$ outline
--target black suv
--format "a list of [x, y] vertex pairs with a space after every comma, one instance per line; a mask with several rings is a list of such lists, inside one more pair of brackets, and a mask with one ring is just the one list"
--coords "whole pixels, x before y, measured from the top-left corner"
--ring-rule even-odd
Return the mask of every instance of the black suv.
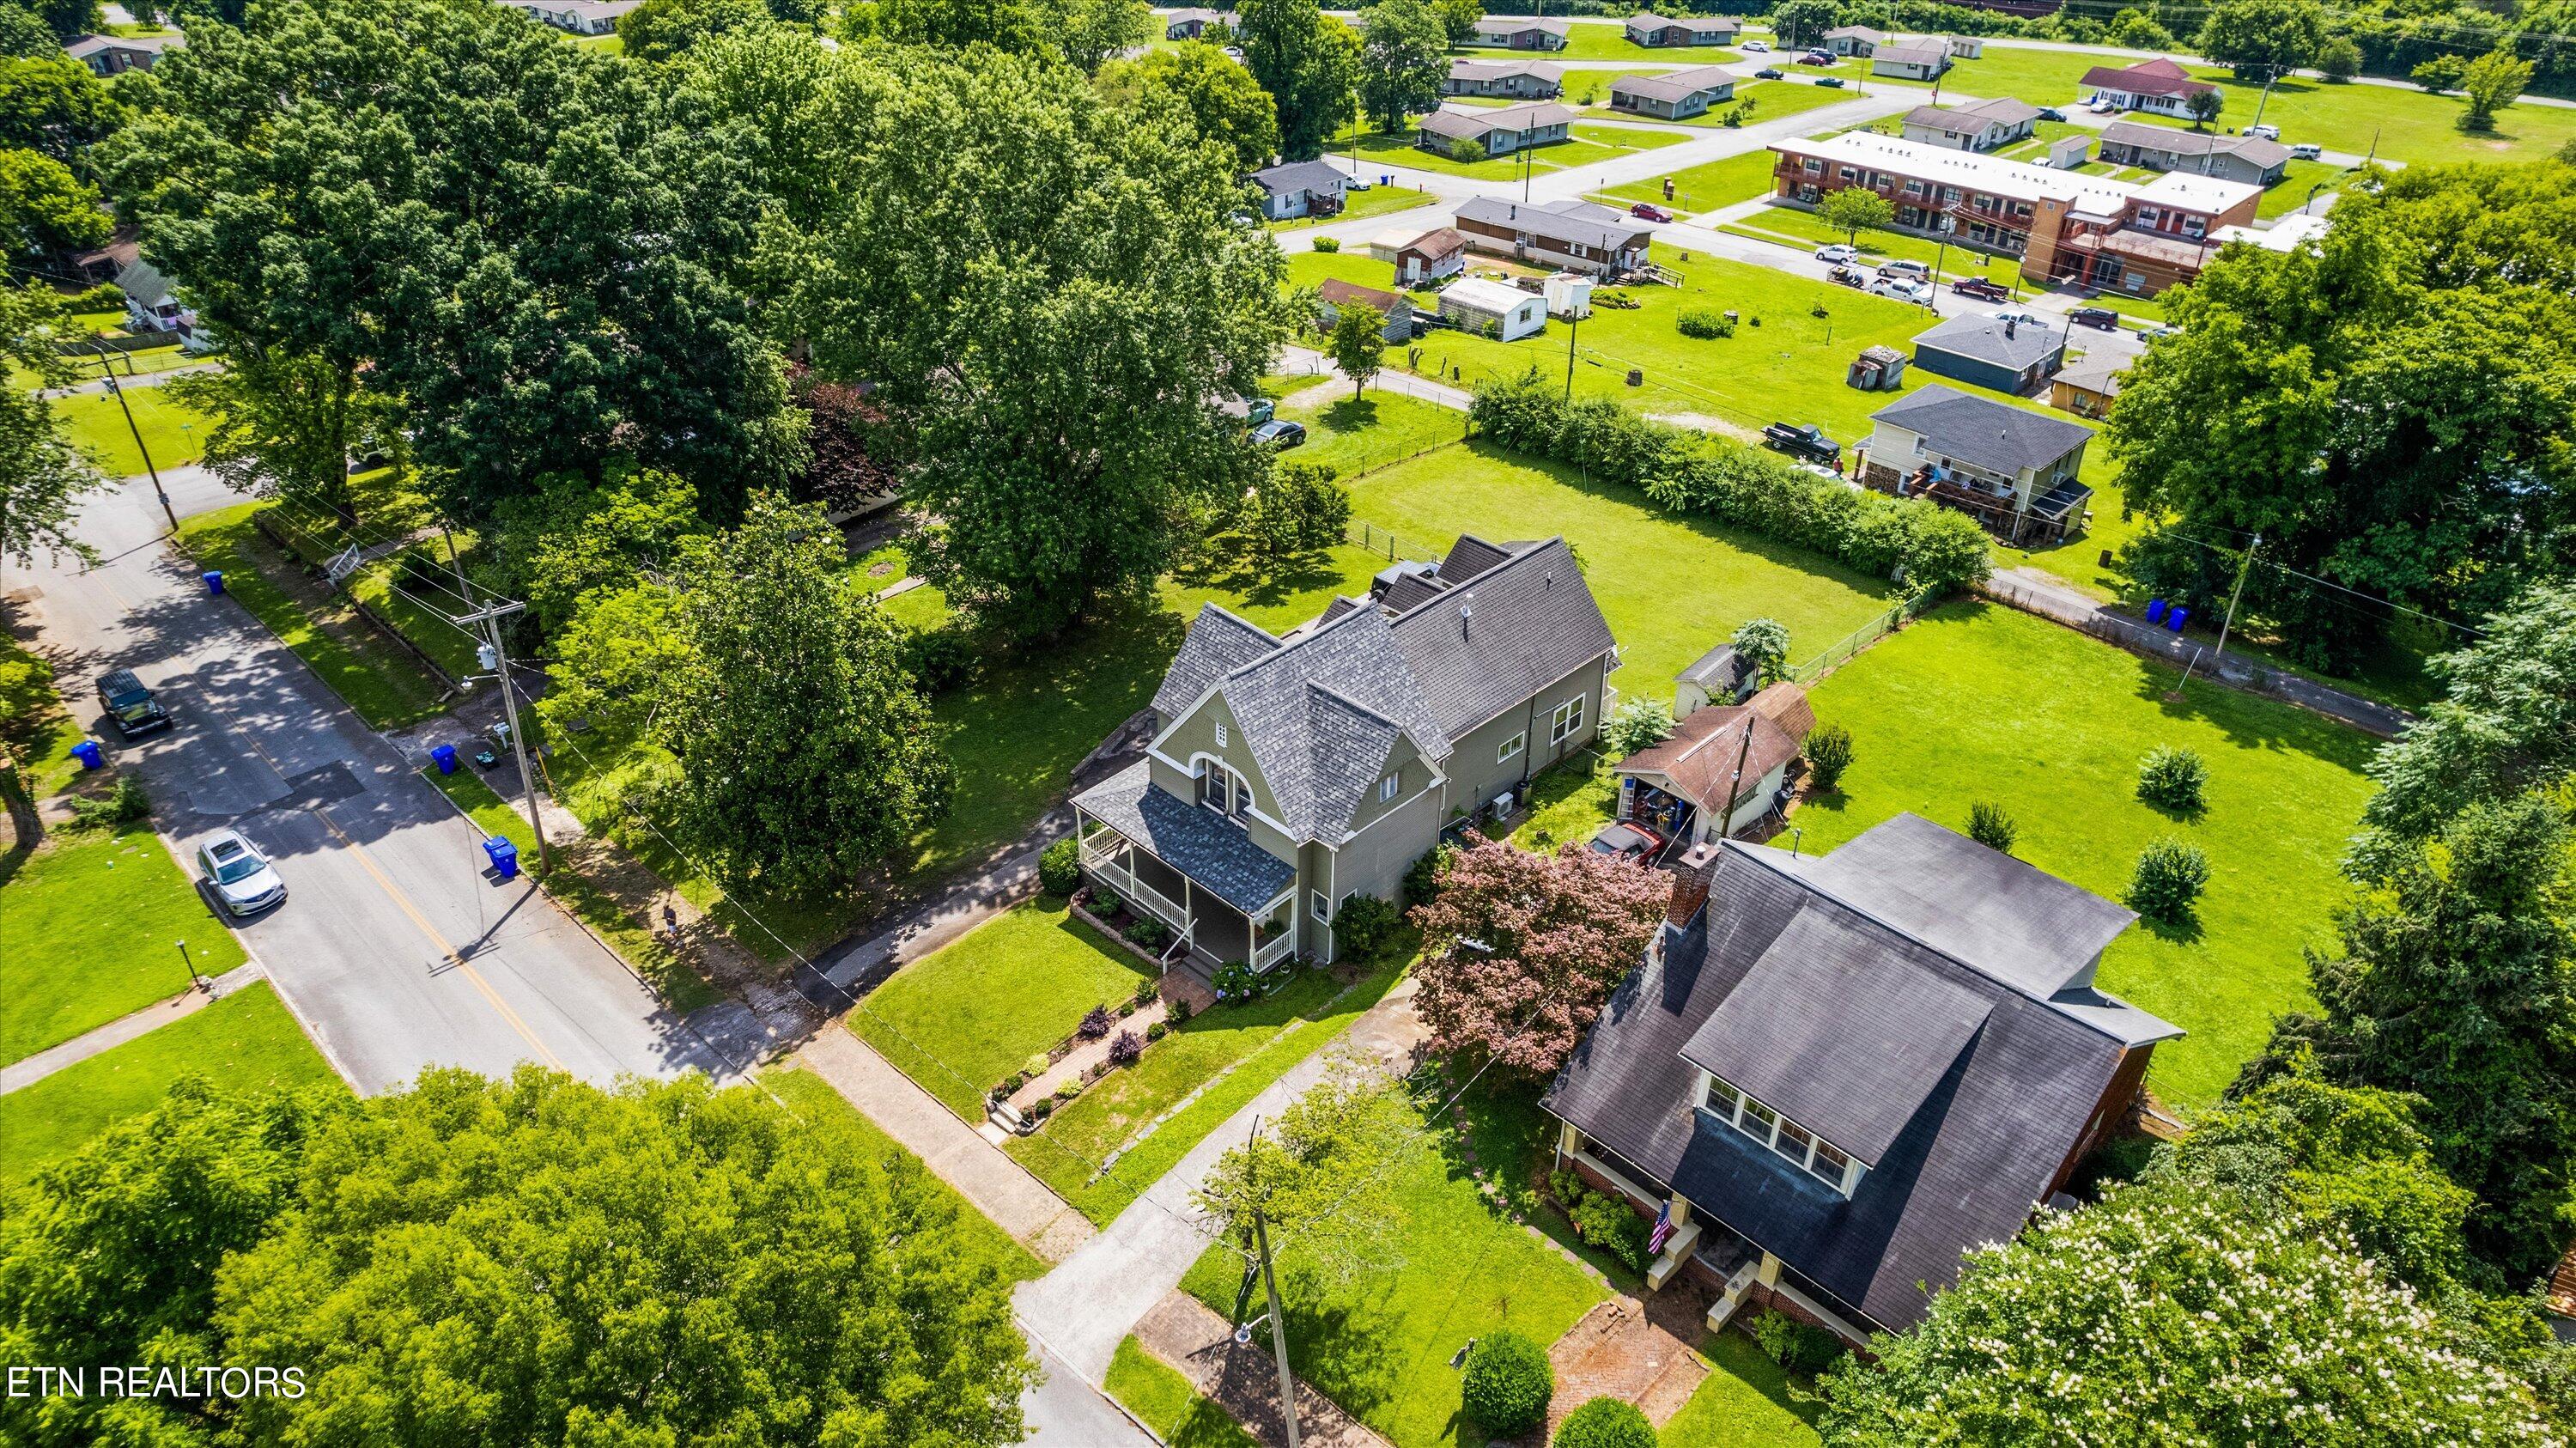
[[132, 670], [119, 668], [101, 675], [97, 682], [97, 691], [104, 709], [122, 736], [130, 739], [171, 727], [173, 721], [168, 713]]

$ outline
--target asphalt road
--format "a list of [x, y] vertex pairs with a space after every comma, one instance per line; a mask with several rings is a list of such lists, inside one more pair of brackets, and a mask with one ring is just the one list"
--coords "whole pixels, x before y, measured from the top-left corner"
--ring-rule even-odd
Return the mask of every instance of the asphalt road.
[[[236, 827], [272, 855], [291, 892], [283, 904], [240, 925], [241, 936], [334, 1064], [361, 1092], [382, 1092], [437, 1064], [498, 1075], [531, 1061], [604, 1084], [622, 1074], [670, 1077], [694, 1068], [731, 1080], [732, 1068], [524, 877], [504, 884], [489, 878], [475, 829], [234, 600], [209, 596], [191, 567], [160, 539], [167, 529], [148, 483], [132, 480], [89, 500], [79, 531], [105, 558], [94, 570], [65, 559], [0, 576], [0, 595], [62, 656], [61, 686], [78, 719], [144, 781], [156, 804], [156, 823], [185, 866], [214, 829]], [[87, 681], [116, 663], [134, 668], [175, 714], [174, 729], [128, 744], [105, 723]], [[181, 515], [240, 501], [198, 468], [164, 473]]]

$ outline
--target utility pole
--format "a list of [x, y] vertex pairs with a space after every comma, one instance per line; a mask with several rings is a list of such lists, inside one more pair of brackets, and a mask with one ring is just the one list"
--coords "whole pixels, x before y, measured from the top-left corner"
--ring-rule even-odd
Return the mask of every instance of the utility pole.
[[1295, 1381], [1290, 1367], [1284, 1331], [1284, 1315], [1266, 1235], [1266, 1221], [1260, 1205], [1253, 1207], [1253, 1225], [1268, 1302], [1274, 1350], [1280, 1379], [1281, 1409], [1287, 1448], [1299, 1448], [1300, 1438], [1295, 1400]]
[[2258, 99], [2257, 112], [2249, 126], [2260, 123], [2270, 95], [2282, 68], [2277, 65], [2268, 68], [2266, 84]]
[[1565, 394], [1565, 399], [1570, 402], [1576, 362], [1576, 337], [1579, 330], [1580, 314], [1569, 314], [1569, 336]]
[[121, 387], [113, 373], [112, 364], [103, 347], [94, 347], [100, 354], [104, 384], [109, 393], [116, 397], [142, 460], [173, 533], [179, 531], [175, 513], [135, 421]]
[[539, 864], [550, 869], [552, 860], [540, 816], [536, 783], [526, 750], [525, 736], [515, 704], [515, 696], [509, 675], [509, 665], [499, 620], [524, 610], [524, 602], [505, 601], [484, 607], [457, 621], [464, 626], [480, 625], [484, 632], [490, 665], [495, 671], [500, 687], [513, 750], [521, 778], [526, 811], [538, 848]]
[[2261, 536], [2258, 530], [2254, 535], [2243, 560], [2232, 592], [2215, 651], [2217, 657], [2223, 659], [2223, 652], [2234, 615], [2256, 551], [2260, 547]]

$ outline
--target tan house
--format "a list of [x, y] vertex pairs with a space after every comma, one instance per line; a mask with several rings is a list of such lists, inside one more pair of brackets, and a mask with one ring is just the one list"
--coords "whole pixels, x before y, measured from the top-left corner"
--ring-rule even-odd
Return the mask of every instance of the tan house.
[[1659, 75], [1623, 75], [1611, 85], [1611, 105], [1616, 110], [1666, 120], [1680, 120], [1697, 116], [1734, 97], [1735, 78], [1724, 67], [1712, 65], [1681, 70]]
[[1874, 427], [1859, 477], [1864, 485], [1901, 496], [1921, 496], [1971, 514], [1994, 535], [2016, 545], [2054, 543], [2083, 528], [2092, 491], [2078, 480], [2093, 429], [1932, 383], [1872, 415]]
[[2056, 375], [2050, 382], [2050, 403], [2053, 407], [2090, 419], [2103, 419], [2121, 389], [2125, 368], [2110, 360], [2096, 361], [2088, 359], [2067, 368]]
[[1455, 225], [1474, 249], [1523, 261], [1593, 274], [1640, 270], [1648, 265], [1652, 228], [1625, 212], [1572, 198], [1534, 204], [1481, 195], [1462, 203], [1455, 212]]
[[1417, 120], [1416, 147], [1446, 155], [1461, 140], [1480, 148], [1489, 158], [1567, 141], [1575, 114], [1570, 108], [1553, 102], [1537, 102], [1491, 109], [1437, 110]]
[[1444, 96], [1499, 97], [1513, 99], [1554, 99], [1561, 93], [1562, 65], [1538, 61], [1481, 60], [1460, 57], [1451, 61], [1441, 89]]
[[1740, 32], [1739, 22], [1731, 17], [1710, 15], [1664, 16], [1641, 12], [1631, 16], [1624, 24], [1624, 34], [1631, 43], [1650, 48], [1732, 45]]
[[1538, 18], [1518, 16], [1485, 16], [1476, 22], [1469, 43], [1519, 50], [1555, 51], [1564, 49], [1570, 39], [1570, 22], [1560, 18]]

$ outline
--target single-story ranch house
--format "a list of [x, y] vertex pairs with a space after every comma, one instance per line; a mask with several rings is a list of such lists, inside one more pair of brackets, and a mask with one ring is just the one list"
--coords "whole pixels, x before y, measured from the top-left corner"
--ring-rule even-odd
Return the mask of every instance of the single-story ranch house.
[[2082, 527], [2092, 491], [2078, 480], [2092, 428], [1931, 383], [1872, 415], [1874, 430], [1858, 477], [1864, 485], [1902, 496], [1920, 495], [1970, 514], [1995, 535], [2015, 545], [2055, 543]]
[[1739, 22], [1732, 17], [1708, 15], [1673, 17], [1640, 12], [1625, 21], [1624, 32], [1628, 40], [1640, 46], [1654, 48], [1700, 46], [1721, 46], [1733, 44], [1740, 30]]
[[1220, 13], [1212, 9], [1198, 8], [1183, 8], [1164, 13], [1166, 25], [1166, 38], [1170, 40], [1199, 39], [1208, 25], [1221, 19]]
[[2063, 1190], [2081, 1157], [2132, 1117], [2155, 1045], [2182, 1032], [2094, 985], [2100, 953], [2136, 919], [2130, 911], [1912, 814], [1898, 814], [1821, 857], [1730, 840], [1694, 846], [1675, 867], [1666, 923], [1542, 1100], [1559, 1124], [1557, 1159], [1646, 1216], [1667, 1209], [1676, 1227], [1645, 1277], [1651, 1291], [1685, 1270], [1720, 1294], [1707, 1319], [1716, 1328], [1747, 1307], [1775, 1309], [1862, 1342], [1872, 1331], [1904, 1332], [1958, 1276], [1967, 1249], [2012, 1239]]
[[1464, 140], [1482, 148], [1489, 157], [1567, 141], [1575, 112], [1555, 102], [1533, 102], [1501, 108], [1433, 111], [1417, 120], [1417, 147], [1445, 155], [1457, 141]]
[[2283, 180], [2292, 156], [2286, 145], [2260, 137], [2185, 130], [2117, 119], [2104, 127], [2100, 137], [2100, 156], [2105, 162], [2163, 171], [2196, 173], [2268, 188]]
[[1485, 16], [1475, 23], [1469, 43], [1520, 50], [1561, 50], [1567, 46], [1570, 34], [1570, 22], [1560, 18], [1536, 18], [1516, 16]]
[[1343, 208], [1347, 177], [1331, 164], [1318, 160], [1277, 164], [1252, 173], [1247, 179], [1261, 191], [1261, 213], [1265, 220], [1279, 220], [1310, 216], [1331, 216]]
[[1475, 249], [1520, 260], [1595, 274], [1643, 269], [1647, 264], [1653, 229], [1625, 212], [1571, 198], [1536, 204], [1480, 195], [1461, 204], [1455, 212], [1455, 226]]
[[2040, 323], [2005, 319], [1982, 313], [1965, 313], [1928, 329], [1914, 337], [1913, 366], [1925, 372], [2012, 395], [2027, 395], [2036, 391], [2063, 367], [2067, 341], [2066, 332]]
[[1998, 98], [1950, 108], [1922, 105], [1904, 115], [1902, 132], [1904, 140], [1974, 152], [1989, 152], [2032, 137], [2039, 114], [2038, 108], [2013, 98]]
[[125, 37], [84, 34], [65, 44], [66, 57], [83, 64], [103, 79], [131, 70], [150, 70], [165, 50], [183, 47], [183, 38], [177, 34], [146, 37]]
[[1313, 621], [1277, 636], [1211, 603], [1202, 608], [1151, 704], [1157, 727], [1142, 762], [1073, 797], [1081, 866], [1090, 882], [1172, 927], [1177, 958], [1203, 973], [1232, 960], [1271, 970], [1299, 952], [1327, 962], [1334, 958], [1333, 920], [1357, 896], [1399, 900], [1403, 872], [1449, 829], [1505, 795], [1521, 796], [1536, 773], [1592, 744], [1615, 643], [1564, 540], [1498, 545], [1462, 536], [1439, 564], [1398, 563], [1376, 577], [1366, 598], [1338, 597]]
[[1909, 37], [1878, 44], [1871, 53], [1872, 75], [1880, 77], [1921, 81], [1935, 80], [1951, 66], [1951, 56], [1947, 43], [1938, 38]]
[[1561, 93], [1562, 65], [1536, 61], [1481, 60], [1462, 58], [1452, 60], [1441, 90], [1444, 96], [1504, 97], [1514, 99], [1553, 99]]
[[2219, 91], [2215, 84], [2192, 77], [2183, 66], [2162, 57], [2125, 67], [2095, 66], [2086, 71], [2080, 84], [2091, 89], [2095, 98], [2107, 100], [2121, 108], [2177, 117], [2189, 117], [2191, 97]]
[[1710, 65], [1657, 75], [1628, 75], [1614, 81], [1611, 88], [1611, 104], [1614, 109], [1667, 120], [1688, 119], [1705, 113], [1713, 106], [1733, 99], [1735, 78], [1721, 66]]
[[1823, 34], [1821, 48], [1836, 56], [1869, 58], [1877, 47], [1891, 39], [1888, 34], [1863, 25], [1847, 25], [1828, 30]]

